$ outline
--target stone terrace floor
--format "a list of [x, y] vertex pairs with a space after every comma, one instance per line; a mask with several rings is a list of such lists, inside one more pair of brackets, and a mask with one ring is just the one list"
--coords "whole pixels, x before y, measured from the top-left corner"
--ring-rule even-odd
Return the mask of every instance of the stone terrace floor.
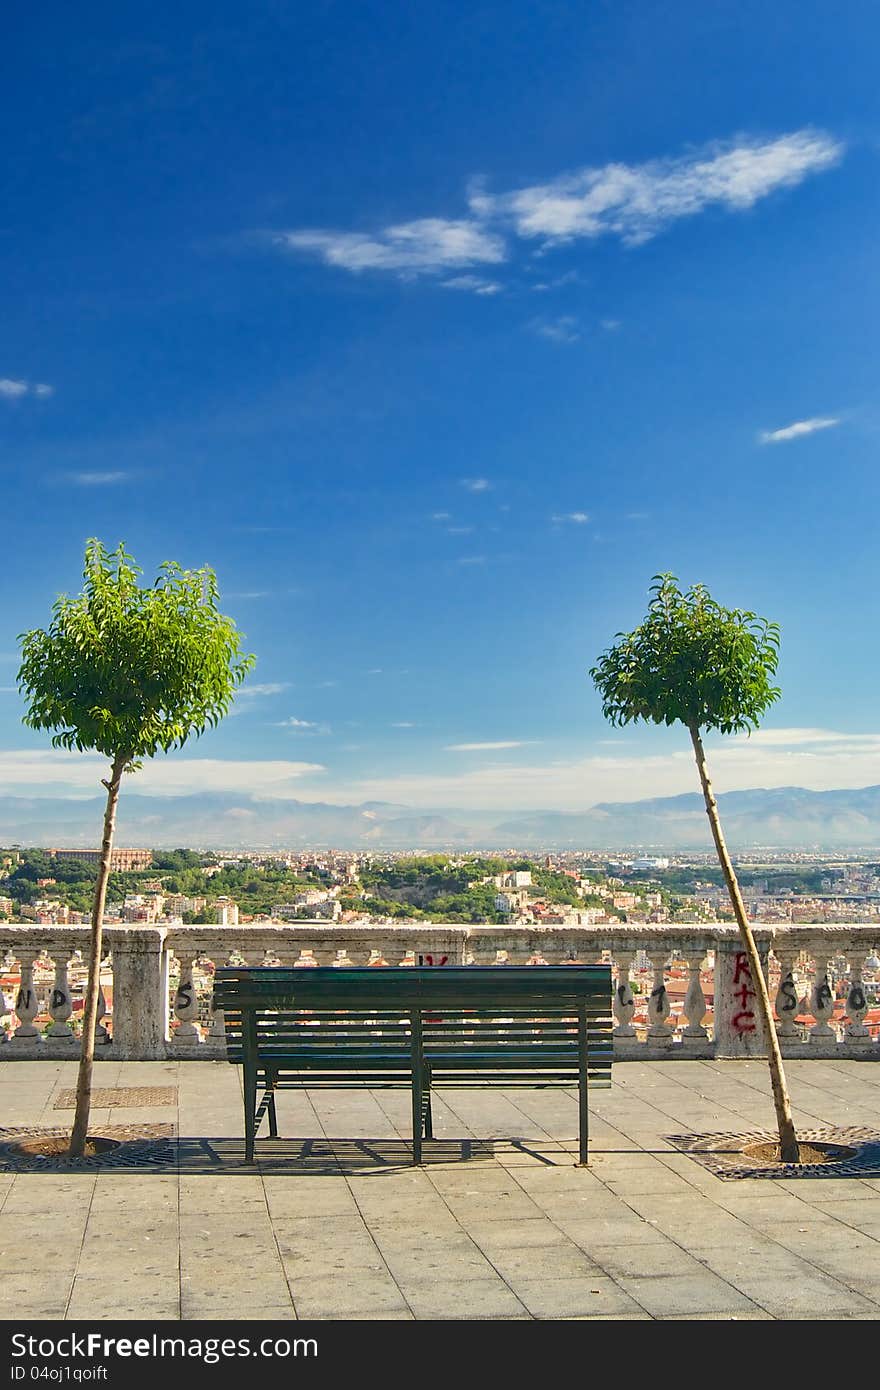
[[[632, 1062], [615, 1065], [613, 1089], [591, 1094], [592, 1168], [575, 1167], [576, 1100], [571, 1092], [524, 1090], [441, 1091], [435, 1101], [435, 1133], [423, 1169], [408, 1167], [409, 1096], [397, 1091], [279, 1093], [279, 1140], [258, 1139], [258, 1164], [244, 1165], [239, 1071], [224, 1062], [99, 1063], [96, 1087], [176, 1087], [173, 1104], [93, 1110], [93, 1126], [170, 1123], [178, 1137], [175, 1161], [162, 1167], [81, 1173], [0, 1173], [1, 1317], [41, 1319], [506, 1319], [877, 1318], [880, 1314], [880, 1177], [721, 1180], [669, 1143], [671, 1134], [772, 1130], [768, 1075], [763, 1062]], [[799, 1126], [880, 1126], [880, 1065], [854, 1062], [791, 1061], [787, 1073]], [[75, 1085], [75, 1062], [9, 1062], [0, 1073], [4, 1126], [69, 1126], [73, 1111], [53, 1108], [60, 1091]]]

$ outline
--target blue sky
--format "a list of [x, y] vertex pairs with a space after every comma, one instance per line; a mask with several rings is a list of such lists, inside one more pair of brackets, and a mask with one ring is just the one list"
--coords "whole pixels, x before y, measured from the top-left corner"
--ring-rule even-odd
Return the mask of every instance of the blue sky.
[[0, 639], [0, 791], [83, 795], [96, 789], [96, 763], [48, 753], [45, 739], [24, 730], [14, 682], [17, 632], [45, 623], [55, 594], [78, 589], [84, 539], [124, 540], [147, 572], [166, 558], [217, 569], [224, 601], [260, 660], [234, 717], [198, 745], [145, 771], [139, 788], [171, 794], [201, 787], [317, 800], [567, 809], [693, 788], [687, 740], [662, 730], [610, 731], [585, 672], [616, 631], [639, 621], [652, 574], [666, 569], [782, 624], [781, 700], [759, 735], [714, 750], [720, 789], [761, 785], [854, 786], [880, 781], [877, 630], [877, 443], [878, 12], [871, 3], [565, 4], [258, 3], [155, 4], [148, 11], [102, 5], [21, 11], [8, 32], [0, 101], [4, 109], [0, 419], [4, 557]]

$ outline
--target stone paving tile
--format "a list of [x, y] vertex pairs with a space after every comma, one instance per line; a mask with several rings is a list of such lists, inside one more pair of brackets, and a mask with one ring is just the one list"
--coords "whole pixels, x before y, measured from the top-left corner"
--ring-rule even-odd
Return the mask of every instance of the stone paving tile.
[[398, 1311], [411, 1312], [411, 1308], [394, 1279], [385, 1271], [361, 1271], [350, 1277], [330, 1281], [322, 1277], [292, 1277], [288, 1282], [293, 1302], [298, 1318], [341, 1319], [359, 1315], [363, 1317]]
[[645, 1280], [680, 1275], [698, 1276], [705, 1267], [697, 1257], [671, 1241], [661, 1243], [632, 1245], [623, 1244], [593, 1245], [588, 1247], [589, 1257], [601, 1269], [614, 1278], [635, 1277]]
[[824, 1319], [830, 1316], [851, 1316], [862, 1313], [880, 1316], [880, 1305], [851, 1290], [835, 1280], [816, 1271], [811, 1271], [808, 1275], [800, 1276], [795, 1281], [770, 1276], [744, 1273], [738, 1280], [739, 1285], [754, 1301], [777, 1317], [810, 1316]]
[[512, 1247], [507, 1249], [497, 1249], [491, 1252], [491, 1264], [504, 1279], [511, 1283], [519, 1279], [537, 1280], [543, 1278], [550, 1280], [572, 1280], [605, 1273], [591, 1255], [587, 1255], [582, 1248], [571, 1242], [561, 1246]]
[[614, 1318], [630, 1313], [642, 1313], [646, 1311], [618, 1282], [598, 1272], [583, 1278], [538, 1279], [518, 1278], [511, 1281], [511, 1288], [534, 1318], [555, 1319], [582, 1316]]
[[180, 1299], [177, 1281], [158, 1276], [145, 1276], [138, 1270], [132, 1270], [127, 1277], [116, 1267], [111, 1277], [99, 1275], [78, 1275], [74, 1281], [67, 1313], [69, 1319], [98, 1318], [137, 1318], [177, 1319], [180, 1314]]
[[501, 1278], [491, 1276], [466, 1280], [437, 1278], [401, 1281], [401, 1291], [417, 1319], [464, 1319], [469, 1320], [506, 1319], [526, 1316], [528, 1311], [523, 1303]]
[[746, 1312], [754, 1309], [754, 1303], [746, 1294], [707, 1270], [695, 1275], [671, 1275], [656, 1279], [621, 1277], [618, 1282], [635, 1300], [655, 1317], [664, 1318], [674, 1314], [692, 1315], [696, 1313], [714, 1314]]
[[496, 1250], [542, 1247], [563, 1248], [574, 1242], [555, 1224], [543, 1215], [535, 1218], [513, 1222], [509, 1224], [497, 1222], [469, 1222], [466, 1228], [467, 1234], [480, 1248], [490, 1254]]

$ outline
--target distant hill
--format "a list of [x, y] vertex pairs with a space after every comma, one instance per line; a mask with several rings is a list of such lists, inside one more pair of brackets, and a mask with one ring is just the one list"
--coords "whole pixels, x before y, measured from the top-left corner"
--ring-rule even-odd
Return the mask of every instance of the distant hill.
[[[281, 800], [258, 800], [231, 794], [205, 793], [182, 797], [142, 797], [126, 790], [120, 801], [117, 843], [131, 845], [218, 847], [313, 847], [415, 849], [476, 848], [627, 848], [708, 849], [712, 846], [700, 793], [622, 803], [600, 803], [581, 813], [544, 811], [468, 811], [452, 808], [424, 809], [377, 801], [354, 806]], [[763, 846], [836, 848], [880, 846], [880, 785], [871, 787], [817, 792], [795, 787], [730, 792], [718, 798], [727, 838], [733, 847]], [[104, 799], [7, 798], [0, 802], [0, 844], [92, 846], [98, 842]]]

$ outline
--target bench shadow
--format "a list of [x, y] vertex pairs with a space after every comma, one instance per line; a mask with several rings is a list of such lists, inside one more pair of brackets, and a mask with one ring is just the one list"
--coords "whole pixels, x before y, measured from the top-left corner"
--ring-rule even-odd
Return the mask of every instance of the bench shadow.
[[[186, 1175], [205, 1173], [273, 1176], [282, 1175], [338, 1176], [406, 1170], [412, 1167], [412, 1146], [409, 1141], [396, 1138], [339, 1138], [322, 1136], [291, 1139], [267, 1138], [257, 1141], [254, 1163], [245, 1162], [243, 1140], [230, 1137], [182, 1137], [177, 1140], [177, 1171]], [[518, 1152], [538, 1162], [552, 1166], [561, 1160], [571, 1162], [570, 1156], [555, 1150], [553, 1158], [525, 1140], [506, 1139], [502, 1142], [469, 1138], [459, 1139], [436, 1139], [423, 1141], [422, 1167], [463, 1162], [494, 1161], [500, 1153]]]

